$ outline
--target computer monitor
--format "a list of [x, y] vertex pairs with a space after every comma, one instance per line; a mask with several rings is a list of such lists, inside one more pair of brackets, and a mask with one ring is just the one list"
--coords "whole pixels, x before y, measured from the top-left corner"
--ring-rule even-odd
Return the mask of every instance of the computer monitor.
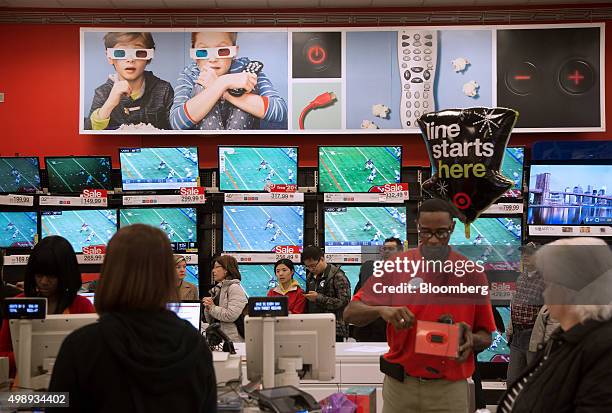
[[158, 147], [156, 148], [121, 148], [119, 151], [121, 167], [122, 186], [123, 190], [176, 190], [182, 187], [198, 187], [199, 168], [197, 147]]
[[63, 157], [45, 157], [45, 162], [48, 179], [48, 189], [50, 193], [80, 193], [85, 189], [96, 189], [113, 190], [111, 178], [111, 158], [107, 156], [87, 156], [81, 157], [65, 156]]
[[198, 247], [197, 230], [197, 216], [195, 208], [178, 208], [168, 207], [166, 208], [131, 208], [121, 209], [119, 223], [120, 228], [128, 225], [139, 223], [153, 226], [162, 230], [168, 235], [174, 251], [177, 253], [184, 252], [197, 252]]
[[39, 159], [38, 157], [0, 157], [0, 193], [4, 194], [13, 193], [34, 193], [41, 190]]
[[20, 248], [29, 249], [33, 248], [36, 241], [37, 231], [38, 217], [36, 212], [28, 212], [20, 211], [18, 212], [0, 212], [0, 248]]
[[223, 250], [227, 252], [273, 252], [276, 246], [303, 246], [304, 207], [300, 205], [240, 205], [224, 205], [223, 210]]
[[96, 245], [106, 245], [117, 230], [117, 209], [83, 209], [79, 210], [69, 210], [41, 211], [41, 232], [43, 238], [52, 235], [58, 235], [67, 239], [71, 244], [76, 253], [82, 252], [83, 248]]
[[[247, 372], [248, 380], [254, 381], [265, 376], [268, 367], [264, 368], [264, 358], [272, 357], [275, 370], [279, 368], [279, 359], [287, 358], [301, 360], [305, 374], [302, 379], [328, 381], [334, 378], [336, 365], [336, 338], [335, 315], [327, 313], [321, 314], [308, 314], [290, 315], [285, 317], [262, 318], [245, 316], [245, 333]], [[269, 329], [264, 335], [264, 323], [271, 323], [272, 329], [272, 337], [268, 336]], [[264, 387], [275, 387], [270, 385], [264, 381]]]
[[298, 147], [219, 146], [219, 190], [224, 191], [264, 191], [267, 184], [297, 184]]
[[[65, 338], [75, 330], [98, 321], [99, 315], [93, 314], [47, 315], [46, 319], [24, 320], [10, 319], [10, 328], [12, 344], [14, 350], [17, 369], [19, 376], [19, 385], [24, 388], [47, 388], [53, 363]], [[51, 363], [47, 363], [47, 359], [51, 359]]]
[[178, 317], [187, 321], [191, 323], [198, 331], [200, 330], [201, 314], [201, 303], [197, 300], [185, 300], [180, 302], [172, 302], [167, 304], [168, 310], [173, 311]]
[[341, 206], [324, 208], [324, 231], [325, 253], [362, 253], [364, 248], [383, 244], [385, 239], [392, 237], [398, 238], [403, 242], [406, 238], [406, 207], [390, 205], [386, 206]]
[[[612, 194], [608, 188], [612, 188], [612, 164], [577, 164], [572, 162], [564, 164], [533, 164], [530, 170], [529, 193], [528, 224], [539, 225], [612, 225]], [[571, 236], [572, 232], [566, 234]]]
[[358, 193], [369, 192], [373, 186], [380, 186], [391, 183], [397, 183], [401, 181], [402, 146], [320, 146], [318, 157], [318, 187], [320, 192], [349, 192]]

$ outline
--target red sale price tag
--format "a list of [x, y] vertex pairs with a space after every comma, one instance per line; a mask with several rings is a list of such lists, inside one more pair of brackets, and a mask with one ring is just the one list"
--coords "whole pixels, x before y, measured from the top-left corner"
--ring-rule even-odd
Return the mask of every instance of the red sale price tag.
[[108, 192], [107, 190], [99, 189], [84, 189], [81, 195], [84, 198], [107, 198], [108, 196]]
[[297, 185], [293, 184], [270, 184], [265, 188], [269, 191], [267, 192], [277, 193], [281, 192], [284, 193], [289, 193], [296, 192], [297, 190]]
[[94, 255], [105, 254], [106, 252], [106, 245], [93, 245], [91, 246], [84, 246], [82, 249], [83, 254], [88, 255]]
[[180, 190], [180, 195], [184, 196], [195, 195], [204, 195], [205, 193], [205, 188], [203, 187], [181, 187]]
[[293, 246], [290, 245], [286, 246], [277, 246], [274, 248], [274, 252], [278, 254], [299, 254], [300, 252], [300, 247], [298, 246]]

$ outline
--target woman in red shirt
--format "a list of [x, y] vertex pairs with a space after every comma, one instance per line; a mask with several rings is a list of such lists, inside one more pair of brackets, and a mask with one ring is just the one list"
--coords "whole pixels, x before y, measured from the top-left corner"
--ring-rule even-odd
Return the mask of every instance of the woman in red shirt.
[[[28, 260], [25, 275], [25, 292], [16, 297], [47, 297], [47, 314], [71, 314], [96, 313], [95, 309], [87, 298], [77, 295], [77, 291], [81, 288], [82, 281], [75, 253], [71, 245], [65, 238], [58, 236], [48, 236], [40, 241], [33, 249]], [[9, 322], [6, 318], [2, 324], [2, 328], [0, 332], [0, 357], [9, 357], [10, 376], [14, 377], [16, 371]]]
[[287, 296], [289, 313], [294, 314], [302, 314], [305, 310], [305, 299], [301, 288], [293, 278], [294, 272], [294, 265], [292, 261], [288, 259], [281, 259], [275, 263], [274, 268], [278, 281], [278, 285], [269, 291], [267, 295], [270, 297], [275, 296]]

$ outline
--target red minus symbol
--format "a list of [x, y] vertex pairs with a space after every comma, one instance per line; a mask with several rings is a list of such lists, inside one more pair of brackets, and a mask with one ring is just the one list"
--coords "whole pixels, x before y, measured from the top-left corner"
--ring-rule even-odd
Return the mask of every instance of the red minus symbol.
[[518, 80], [531, 80], [531, 76], [529, 75], [517, 75], [513, 77], [515, 78], [513, 79]]

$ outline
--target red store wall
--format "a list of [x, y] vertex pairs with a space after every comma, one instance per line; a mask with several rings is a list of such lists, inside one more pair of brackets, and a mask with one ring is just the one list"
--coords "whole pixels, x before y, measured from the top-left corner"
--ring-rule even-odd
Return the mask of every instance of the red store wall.
[[[5, 102], [0, 104], [0, 156], [21, 155], [112, 155], [114, 166], [119, 167], [117, 149], [122, 146], [145, 146], [194, 145], [200, 148], [200, 166], [204, 168], [216, 167], [216, 146], [220, 144], [233, 145], [265, 144], [270, 145], [300, 145], [301, 166], [317, 166], [317, 144], [357, 145], [377, 144], [404, 145], [404, 166], [428, 165], [428, 158], [420, 135], [379, 134], [375, 135], [224, 135], [220, 136], [200, 135], [138, 136], [78, 135], [79, 106], [79, 25], [46, 25], [0, 24], [0, 92], [5, 92]], [[610, 139], [606, 132], [594, 133], [534, 133], [513, 135], [511, 145], [529, 145], [538, 140], [596, 140]], [[605, 57], [607, 62], [612, 62], [612, 31], [607, 24], [605, 32]], [[606, 107], [612, 107], [612, 72], [608, 70], [605, 77]], [[608, 110], [606, 116], [606, 125], [612, 125], [612, 111]]]

